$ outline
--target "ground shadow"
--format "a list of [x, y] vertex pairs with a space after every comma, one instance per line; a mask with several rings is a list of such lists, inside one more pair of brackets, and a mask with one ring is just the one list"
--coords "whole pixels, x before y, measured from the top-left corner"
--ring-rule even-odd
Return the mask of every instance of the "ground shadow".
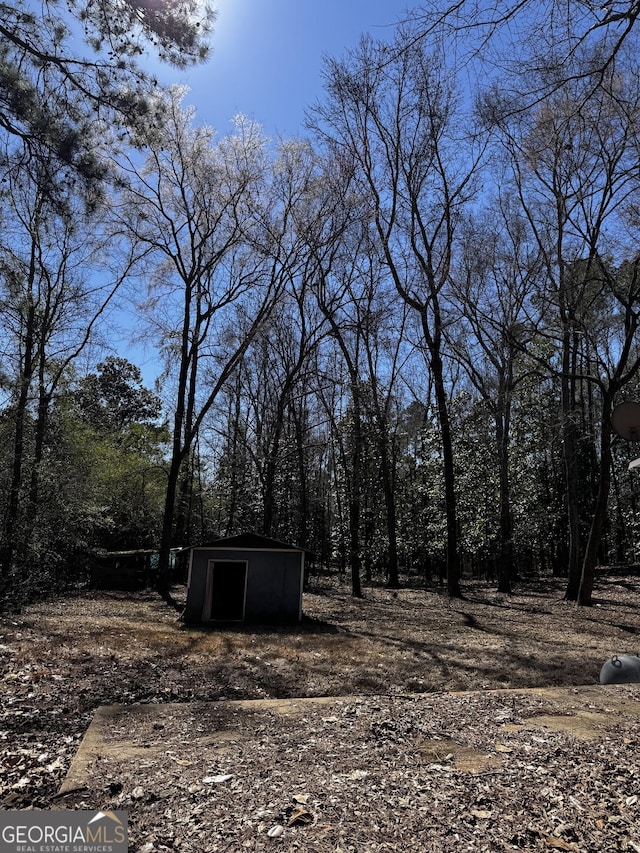
[[293, 635], [339, 634], [341, 630], [338, 625], [303, 614], [302, 621], [293, 623], [284, 623], [276, 621], [255, 623], [251, 622], [230, 622], [218, 621], [209, 623], [189, 624], [182, 623], [179, 628], [183, 633], [198, 634], [212, 634], [221, 633], [248, 634]]

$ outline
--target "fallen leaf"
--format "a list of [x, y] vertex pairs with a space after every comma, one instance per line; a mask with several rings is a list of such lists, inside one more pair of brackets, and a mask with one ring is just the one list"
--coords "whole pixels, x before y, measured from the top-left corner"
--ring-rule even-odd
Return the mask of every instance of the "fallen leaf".
[[180, 759], [173, 756], [174, 755], [169, 755], [168, 757], [173, 761], [180, 766], [191, 766], [193, 762], [184, 759]]
[[288, 826], [301, 825], [308, 825], [312, 823], [314, 818], [313, 814], [304, 808], [300, 807], [293, 812], [287, 824]]
[[221, 784], [233, 778], [233, 774], [222, 774], [220, 775], [204, 777], [203, 782], [209, 784]]
[[304, 805], [308, 804], [310, 795], [308, 794], [295, 794], [292, 798], [295, 802]]
[[347, 774], [347, 778], [351, 780], [361, 780], [365, 778], [369, 775], [369, 771], [361, 770], [357, 769]]
[[267, 833], [268, 837], [273, 838], [277, 838], [281, 836], [284, 832], [284, 826], [277, 824], [270, 828]]
[[577, 849], [574, 845], [566, 842], [561, 839], [543, 832], [539, 832], [540, 835], [547, 846], [553, 849], [568, 851], [576, 851]]

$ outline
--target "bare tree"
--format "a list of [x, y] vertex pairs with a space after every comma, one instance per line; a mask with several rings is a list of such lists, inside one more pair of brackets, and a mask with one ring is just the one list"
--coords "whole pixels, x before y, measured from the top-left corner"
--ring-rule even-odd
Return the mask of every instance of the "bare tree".
[[[603, 3], [595, 0], [431, 0], [424, 2], [412, 13], [418, 38], [444, 40], [451, 55], [459, 65], [470, 64], [476, 80], [493, 79], [498, 70], [503, 91], [511, 101], [511, 107], [515, 111], [534, 106], [572, 80], [589, 79], [592, 85], [584, 92], [587, 98], [597, 83], [605, 77], [637, 35], [640, 6], [636, 0]], [[591, 56], [587, 67], [583, 61], [586, 54]], [[541, 68], [552, 73], [539, 74]]]
[[159, 564], [159, 584], [167, 589], [175, 507], [180, 473], [203, 421], [226, 382], [231, 377], [275, 301], [281, 282], [272, 276], [272, 264], [253, 248], [260, 219], [259, 195], [265, 174], [264, 141], [257, 125], [240, 121], [236, 133], [214, 143], [211, 129], [194, 125], [194, 112], [181, 109], [181, 90], [173, 89], [165, 105], [167, 123], [155, 141], [142, 169], [130, 163], [120, 209], [120, 231], [135, 245], [146, 247], [150, 280], [149, 295], [144, 307], [159, 333], [166, 358], [166, 379], [172, 378], [173, 428]]
[[23, 575], [18, 586], [26, 596], [30, 583], [28, 554], [38, 510], [40, 476], [52, 400], [71, 366], [96, 338], [96, 328], [136, 258], [123, 258], [122, 266], [113, 277], [104, 264], [110, 253], [105, 245], [100, 218], [96, 215], [88, 217], [77, 196], [60, 206], [51, 201], [48, 182], [48, 169], [42, 169], [40, 159], [33, 160], [28, 149], [12, 156], [5, 150], [4, 204], [0, 250], [0, 312], [3, 328], [2, 341], [3, 383], [8, 390], [7, 408], [13, 424], [12, 469], [2, 530], [0, 569], [4, 588], [11, 586], [19, 562]]
[[361, 209], [350, 190], [352, 173], [348, 159], [326, 159], [321, 189], [315, 196], [315, 215], [309, 222], [306, 234], [310, 260], [309, 274], [312, 279], [312, 294], [327, 324], [328, 334], [342, 358], [348, 380], [345, 411], [343, 405], [335, 406], [334, 394], [325, 395], [320, 389], [320, 397], [331, 420], [343, 479], [347, 505], [348, 533], [348, 549], [353, 597], [362, 597], [361, 571], [362, 561], [361, 534], [361, 502], [363, 486], [363, 454], [364, 446], [361, 368], [363, 355], [362, 345], [364, 330], [356, 308], [354, 313], [354, 283], [359, 277], [359, 259], [362, 246], [356, 229], [356, 240], [349, 227]]
[[539, 249], [531, 244], [526, 221], [511, 199], [500, 196], [490, 204], [490, 212], [472, 218], [465, 228], [465, 240], [459, 263], [453, 274], [453, 288], [460, 313], [459, 320], [448, 329], [452, 349], [490, 412], [495, 426], [495, 447], [499, 488], [499, 524], [498, 590], [505, 593], [510, 593], [515, 572], [513, 548], [513, 524], [511, 503], [510, 453], [513, 398], [518, 382], [526, 376], [531, 366], [525, 358], [528, 343], [535, 333], [537, 322], [531, 298], [536, 292], [541, 268]]
[[399, 572], [398, 535], [396, 495], [396, 468], [397, 458], [396, 435], [397, 420], [394, 414], [399, 382], [407, 356], [408, 343], [406, 329], [410, 307], [403, 299], [398, 306], [398, 296], [380, 283], [381, 270], [378, 265], [376, 253], [370, 251], [363, 272], [366, 276], [366, 284], [362, 300], [356, 303], [363, 314], [364, 348], [367, 370], [368, 393], [365, 402], [373, 427], [384, 495], [387, 539], [387, 557], [386, 561], [387, 585], [392, 589], [400, 586]]
[[240, 371], [241, 386], [240, 390], [248, 409], [246, 420], [246, 448], [251, 456], [261, 487], [262, 533], [270, 537], [288, 519], [286, 509], [277, 510], [278, 496], [277, 484], [289, 468], [287, 460], [292, 451], [287, 440], [288, 421], [297, 401], [311, 392], [309, 378], [313, 356], [324, 320], [313, 315], [309, 306], [306, 292], [308, 285], [304, 275], [299, 281], [288, 281], [287, 293], [279, 301], [277, 315], [265, 325], [251, 350], [244, 359]]
[[600, 262], [593, 264], [594, 292], [592, 298], [603, 313], [602, 322], [583, 326], [585, 341], [593, 355], [593, 369], [585, 379], [595, 384], [600, 394], [601, 408], [599, 430], [600, 434], [597, 490], [587, 542], [582, 563], [578, 599], [579, 605], [588, 606], [592, 604], [595, 571], [599, 557], [602, 534], [606, 518], [611, 481], [612, 455], [612, 437], [611, 418], [614, 402], [622, 390], [637, 377], [640, 367], [640, 352], [637, 342], [637, 335], [640, 328], [640, 258], [636, 255], [634, 260], [623, 263], [619, 269], [611, 269], [608, 264]]
[[546, 285], [537, 298], [544, 307], [545, 326], [539, 330], [553, 340], [559, 351], [558, 371], [561, 383], [562, 435], [570, 532], [569, 579], [566, 596], [574, 601], [578, 596], [582, 571], [581, 523], [579, 509], [581, 489], [578, 474], [578, 392], [581, 381], [592, 381], [581, 375], [580, 358], [587, 329], [595, 330], [600, 325], [595, 305], [603, 289], [594, 283], [602, 279], [603, 259], [612, 256], [615, 266], [633, 258], [632, 241], [622, 242], [625, 218], [638, 189], [637, 138], [638, 91], [633, 85], [625, 85], [625, 75], [613, 68], [602, 82], [585, 75], [564, 85], [536, 108], [516, 114], [509, 110], [502, 112], [500, 98], [485, 101], [484, 115], [491, 123], [510, 163], [511, 180], [544, 262]]
[[460, 596], [457, 517], [452, 443], [443, 348], [443, 301], [449, 277], [460, 211], [473, 193], [472, 180], [479, 161], [468, 136], [457, 122], [455, 93], [438, 56], [428, 53], [412, 31], [401, 31], [392, 47], [366, 39], [344, 61], [332, 60], [326, 66], [327, 101], [315, 108], [313, 122], [319, 134], [338, 152], [354, 164], [356, 184], [369, 203], [371, 226], [384, 262], [400, 296], [418, 314], [430, 359], [442, 441], [447, 523], [447, 579], [450, 596]]
[[[253, 357], [260, 366], [253, 380], [245, 373], [248, 385], [257, 384], [253, 399], [260, 402], [261, 412], [255, 411], [255, 420], [260, 426], [254, 457], [262, 486], [263, 532], [272, 536], [276, 474], [282, 462], [279, 455], [287, 411], [291, 410], [295, 396], [305, 395], [310, 361], [324, 331], [325, 321], [315, 307], [310, 293], [314, 264], [313, 247], [309, 246], [309, 235], [318, 233], [318, 222], [323, 216], [323, 197], [318, 187], [319, 177], [318, 159], [308, 141], [290, 140], [280, 143], [272, 168], [273, 179], [267, 207], [271, 211], [260, 248], [282, 285], [282, 293], [277, 315], [264, 331], [261, 356], [256, 352]], [[327, 227], [323, 222], [320, 231]]]

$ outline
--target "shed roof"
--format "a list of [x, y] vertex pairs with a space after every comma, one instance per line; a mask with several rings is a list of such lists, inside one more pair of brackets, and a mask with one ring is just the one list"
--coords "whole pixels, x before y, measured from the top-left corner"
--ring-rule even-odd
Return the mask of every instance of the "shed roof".
[[246, 532], [238, 535], [222, 538], [198, 545], [191, 546], [191, 550], [196, 548], [200, 549], [219, 548], [237, 548], [261, 550], [286, 550], [302, 552], [304, 549], [297, 546], [285, 543], [260, 534], [250, 532]]

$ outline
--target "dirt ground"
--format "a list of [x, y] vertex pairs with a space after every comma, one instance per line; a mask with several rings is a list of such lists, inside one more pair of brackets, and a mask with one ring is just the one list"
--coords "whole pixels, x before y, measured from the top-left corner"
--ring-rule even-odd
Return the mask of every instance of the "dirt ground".
[[[640, 766], [636, 733], [640, 712], [639, 687], [596, 688], [601, 664], [613, 654], [640, 652], [640, 577], [603, 572], [597, 582], [594, 608], [580, 609], [562, 600], [562, 582], [522, 584], [513, 596], [501, 596], [486, 584], [466, 584], [464, 601], [451, 601], [439, 591], [369, 589], [364, 600], [354, 600], [335, 578], [314, 580], [304, 599], [305, 622], [292, 628], [188, 629], [155, 593], [88, 593], [33, 605], [22, 615], [0, 619], [0, 808], [126, 808], [130, 819], [130, 849], [141, 852], [266, 850], [339, 851], [558, 850], [640, 850]], [[62, 795], [58, 792], [97, 707], [159, 705], [148, 718], [140, 707], [102, 710], [95, 719], [109, 722], [82, 783]], [[336, 697], [329, 703], [247, 704], [245, 700]], [[522, 692], [522, 688], [575, 688], [574, 690]]]

